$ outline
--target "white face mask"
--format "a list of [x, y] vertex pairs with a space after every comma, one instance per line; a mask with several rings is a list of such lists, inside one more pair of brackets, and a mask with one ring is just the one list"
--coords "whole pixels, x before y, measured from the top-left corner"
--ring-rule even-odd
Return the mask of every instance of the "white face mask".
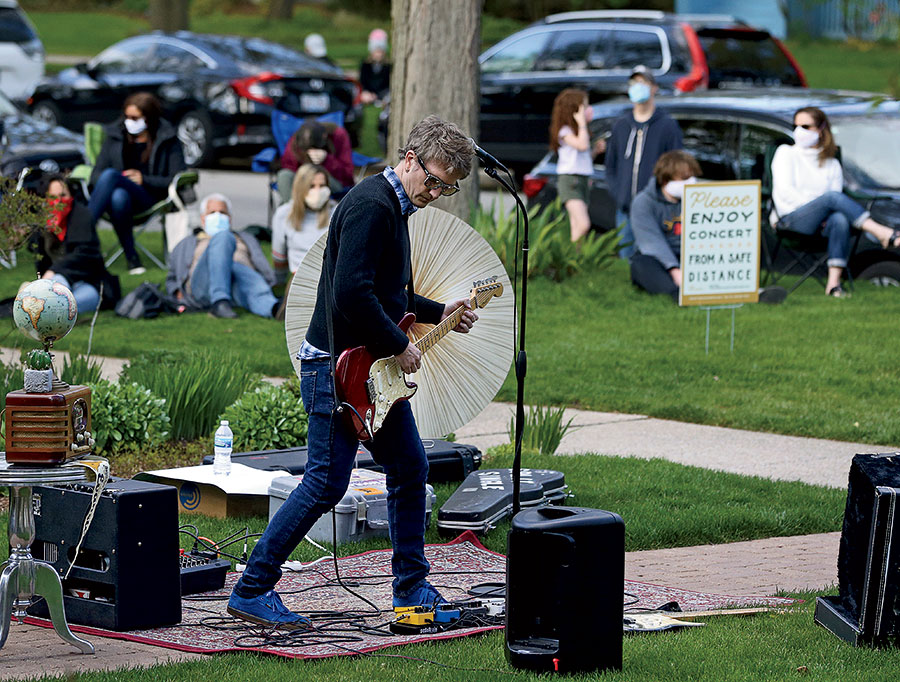
[[304, 202], [307, 208], [313, 211], [319, 211], [326, 205], [330, 197], [330, 189], [327, 187], [312, 187], [306, 194]]
[[692, 176], [684, 180], [672, 180], [664, 185], [663, 190], [669, 195], [678, 199], [682, 198], [684, 194], [684, 187], [688, 184], [693, 184], [697, 182], [697, 178]]
[[803, 148], [811, 148], [816, 146], [819, 144], [820, 138], [819, 132], [815, 130], [810, 130], [797, 126], [793, 132], [793, 137], [796, 144]]
[[147, 130], [147, 125], [145, 120], [143, 117], [137, 120], [126, 118], [124, 120], [124, 124], [127, 131], [130, 135], [138, 135]]
[[204, 221], [204, 231], [210, 236], [226, 231], [230, 229], [230, 217], [229, 215], [217, 212], [206, 214]]

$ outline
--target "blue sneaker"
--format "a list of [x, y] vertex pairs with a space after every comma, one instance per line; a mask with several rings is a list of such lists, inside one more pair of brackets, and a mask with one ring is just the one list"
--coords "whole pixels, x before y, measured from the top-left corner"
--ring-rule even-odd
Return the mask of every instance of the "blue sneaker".
[[270, 627], [288, 630], [312, 629], [312, 625], [308, 619], [287, 609], [284, 605], [279, 595], [272, 589], [267, 592], [254, 598], [243, 598], [232, 592], [226, 611], [233, 616], [250, 622]]
[[448, 603], [437, 590], [427, 581], [423, 581], [418, 587], [405, 596], [393, 596], [393, 607], [398, 608], [416, 606], [421, 606], [432, 607], [440, 604], [444, 604]]

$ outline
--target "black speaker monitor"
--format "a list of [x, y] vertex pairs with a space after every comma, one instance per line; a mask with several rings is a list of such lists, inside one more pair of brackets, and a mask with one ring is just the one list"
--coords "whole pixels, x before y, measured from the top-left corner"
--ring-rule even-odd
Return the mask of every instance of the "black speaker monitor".
[[[116, 480], [110, 482], [100, 497], [93, 520], [68, 579], [63, 580], [64, 604], [68, 622], [118, 631], [141, 629], [177, 624], [181, 621], [181, 584], [178, 533], [178, 510], [177, 489], [171, 486], [132, 480]], [[63, 576], [73, 557], [94, 487], [93, 483], [34, 488], [35, 538], [31, 550], [34, 557], [48, 562]], [[27, 610], [32, 616], [47, 617], [46, 603], [40, 599]]]
[[900, 453], [854, 456], [849, 473], [848, 491], [838, 557], [839, 597], [818, 597], [815, 612], [815, 621], [846, 641], [856, 645], [887, 645], [900, 643], [900, 519], [897, 504], [900, 491]]
[[534, 670], [567, 673], [622, 668], [624, 559], [624, 521], [614, 513], [593, 509], [570, 507], [546, 507], [521, 511], [513, 518], [508, 540], [507, 586], [506, 657], [512, 666]]

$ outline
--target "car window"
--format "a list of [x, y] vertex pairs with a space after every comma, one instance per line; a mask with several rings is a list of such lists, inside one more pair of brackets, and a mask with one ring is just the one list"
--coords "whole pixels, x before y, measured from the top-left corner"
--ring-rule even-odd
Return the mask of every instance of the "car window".
[[178, 46], [165, 43], [161, 43], [156, 47], [155, 58], [156, 69], [160, 71], [175, 71], [180, 72], [202, 68], [206, 65], [200, 58], [188, 51]]
[[697, 158], [703, 171], [703, 177], [709, 181], [736, 180], [734, 151], [736, 146], [738, 127], [734, 122], [724, 121], [677, 117], [683, 134], [683, 148]]
[[481, 66], [482, 73], [512, 73], [527, 72], [532, 70], [538, 58], [542, 53], [550, 35], [549, 31], [526, 35], [505, 46], [496, 52], [483, 62]]
[[747, 85], [782, 85], [798, 86], [802, 85], [799, 74], [788, 58], [768, 33], [755, 30], [699, 30], [698, 35], [706, 57], [709, 70], [709, 88]]
[[781, 144], [791, 144], [791, 137], [784, 132], [753, 125], [746, 125], [742, 127], [738, 159], [739, 163], [739, 179], [762, 179], [765, 171], [764, 167], [766, 156]]
[[662, 67], [663, 61], [662, 45], [659, 37], [655, 32], [632, 30], [617, 30], [612, 35], [612, 47], [608, 67], [629, 68], [639, 65], [643, 65], [651, 69], [657, 69]]
[[279, 71], [288, 67], [293, 71], [324, 72], [342, 73], [338, 67], [333, 67], [319, 60], [313, 59], [302, 53], [282, 45], [258, 38], [247, 39], [229, 36], [217, 36], [213, 42], [210, 36], [194, 39], [197, 45], [214, 56], [223, 55], [234, 62], [241, 70], [249, 74], [255, 74], [262, 70]]
[[112, 46], [100, 54], [94, 61], [91, 67], [100, 71], [107, 71], [113, 73], [139, 73], [147, 70], [147, 65], [153, 53], [154, 43], [144, 40], [139, 41], [128, 41]]
[[540, 71], [561, 71], [584, 70], [591, 68], [604, 68], [607, 59], [606, 55], [609, 38], [609, 31], [581, 30], [556, 31], [547, 50], [537, 61], [534, 68]]
[[872, 115], [836, 119], [831, 123], [836, 143], [840, 146], [842, 164], [852, 178], [859, 182], [863, 187], [900, 189], [900, 120], [895, 115], [889, 116]]
[[0, 42], [15, 42], [19, 43], [31, 41], [37, 37], [34, 31], [24, 17], [19, 9], [15, 8], [0, 8]]

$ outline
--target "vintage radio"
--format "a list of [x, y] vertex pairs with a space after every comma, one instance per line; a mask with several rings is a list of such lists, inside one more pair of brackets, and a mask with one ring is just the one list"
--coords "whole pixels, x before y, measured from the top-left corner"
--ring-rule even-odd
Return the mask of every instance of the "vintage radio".
[[90, 452], [94, 442], [91, 432], [91, 389], [86, 386], [63, 384], [64, 388], [47, 393], [32, 393], [21, 390], [9, 392], [6, 397], [5, 438], [6, 458], [9, 463], [41, 465], [59, 464]]

